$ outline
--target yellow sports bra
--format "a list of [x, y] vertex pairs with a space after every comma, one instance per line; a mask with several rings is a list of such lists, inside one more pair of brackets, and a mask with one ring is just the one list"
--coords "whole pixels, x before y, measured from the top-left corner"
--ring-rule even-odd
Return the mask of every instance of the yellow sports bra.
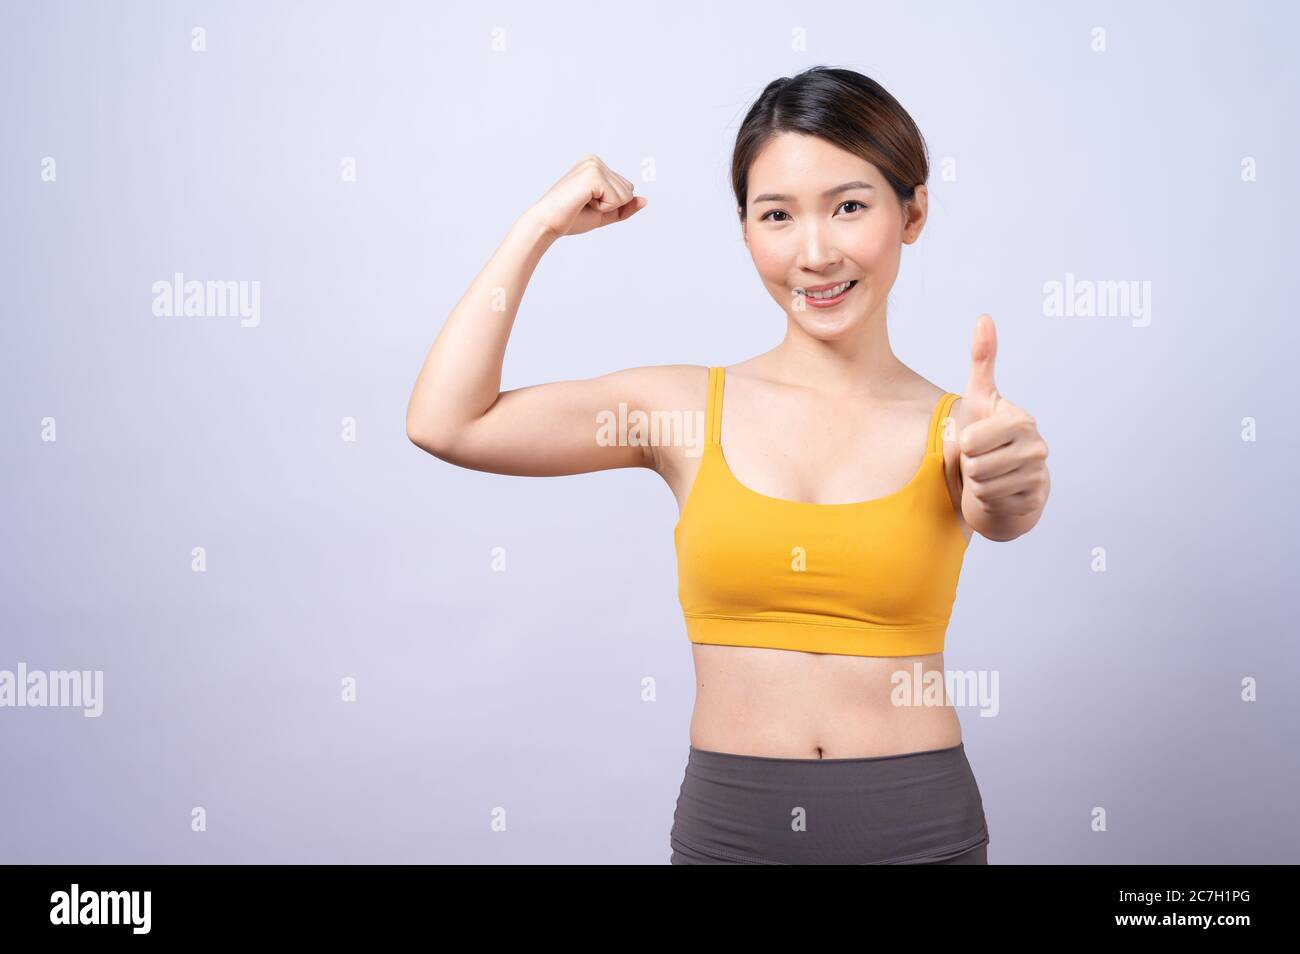
[[730, 471], [720, 444], [724, 368], [710, 367], [703, 456], [674, 531], [678, 568], [678, 592], [691, 642], [861, 656], [909, 656], [941, 652], [967, 544], [945, 484], [941, 425], [958, 394], [946, 393], [938, 400], [930, 420], [926, 452], [918, 470], [904, 488], [887, 496], [861, 502], [820, 504], [767, 496], [742, 485]]

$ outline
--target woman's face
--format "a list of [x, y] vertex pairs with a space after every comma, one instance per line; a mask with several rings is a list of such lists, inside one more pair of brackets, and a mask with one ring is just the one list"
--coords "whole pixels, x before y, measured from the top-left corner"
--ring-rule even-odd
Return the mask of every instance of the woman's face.
[[[879, 170], [869, 162], [822, 139], [795, 133], [782, 133], [770, 140], [750, 167], [747, 207], [743, 225], [745, 241], [761, 278], [775, 300], [807, 334], [823, 340], [852, 335], [883, 315], [886, 301], [899, 269], [902, 243], [910, 244], [918, 237], [925, 220], [926, 188], [920, 184], [907, 213]], [[815, 299], [817, 287], [848, 282], [856, 282], [849, 290], [821, 305]]]

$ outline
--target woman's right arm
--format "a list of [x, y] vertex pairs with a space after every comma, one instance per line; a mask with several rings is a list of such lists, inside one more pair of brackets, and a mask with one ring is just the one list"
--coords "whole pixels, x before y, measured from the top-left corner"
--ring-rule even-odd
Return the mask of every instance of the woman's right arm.
[[599, 441], [597, 413], [610, 410], [617, 418], [621, 402], [630, 410], [656, 406], [654, 385], [663, 373], [654, 367], [631, 368], [590, 379], [547, 383], [500, 392], [501, 372], [510, 331], [529, 279], [545, 251], [558, 239], [624, 220], [645, 206], [645, 199], [633, 196], [633, 183], [608, 169], [596, 156], [588, 156], [575, 165], [542, 199], [519, 218], [448, 317], [429, 350], [412, 391], [406, 416], [409, 440], [435, 456], [462, 467], [511, 475], [554, 476], [621, 467], [654, 466], [654, 447]]

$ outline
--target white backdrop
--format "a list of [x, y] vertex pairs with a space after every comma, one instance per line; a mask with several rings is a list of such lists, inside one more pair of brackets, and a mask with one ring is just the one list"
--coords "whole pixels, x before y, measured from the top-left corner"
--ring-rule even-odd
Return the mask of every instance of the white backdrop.
[[[506, 356], [504, 388], [657, 363], [731, 364], [774, 346], [785, 327], [740, 241], [726, 172], [738, 122], [767, 81], [819, 64], [852, 67], [882, 82], [916, 118], [932, 152], [930, 220], [920, 244], [906, 248], [889, 315], [894, 352], [945, 390], [964, 388], [975, 317], [987, 310], [997, 322], [999, 389], [1035, 415], [1051, 449], [1052, 499], [1034, 532], [1009, 544], [972, 540], [947, 639], [947, 668], [998, 674], [997, 715], [958, 710], [990, 825], [990, 862], [1294, 862], [1297, 857], [1297, 650], [1285, 589], [1296, 567], [1296, 427], [1290, 390], [1297, 302], [1296, 8], [1276, 4], [754, 3], [715, 5], [491, 4], [5, 3], [0, 32], [0, 235], [4, 288], [0, 343], [3, 534], [0, 670], [102, 672], [99, 716], [57, 706], [0, 707], [0, 862], [268, 861], [667, 862], [672, 811], [685, 764], [694, 680], [676, 592], [672, 493], [648, 470], [529, 480], [457, 469], [417, 450], [404, 435], [406, 399], [434, 333], [516, 216], [587, 151], [634, 180], [651, 204], [627, 224], [559, 242], [539, 265]], [[1148, 291], [1145, 314], [1052, 316], [1045, 286], [1120, 281]], [[250, 307], [208, 317], [157, 315], [155, 283], [231, 281]], [[733, 289], [721, 305], [695, 298], [722, 277]]]

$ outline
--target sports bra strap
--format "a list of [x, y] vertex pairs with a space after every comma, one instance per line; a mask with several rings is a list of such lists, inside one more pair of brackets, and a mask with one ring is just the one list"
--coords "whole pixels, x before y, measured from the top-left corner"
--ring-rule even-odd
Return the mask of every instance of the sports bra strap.
[[706, 408], [706, 439], [707, 443], [716, 445], [720, 443], [721, 412], [724, 369], [719, 366], [715, 367], [711, 366], [709, 370], [708, 381], [708, 394]]
[[952, 405], [961, 395], [947, 391], [937, 402], [929, 425], [928, 442], [927, 446], [930, 452], [943, 452], [943, 435], [944, 421], [948, 416]]

